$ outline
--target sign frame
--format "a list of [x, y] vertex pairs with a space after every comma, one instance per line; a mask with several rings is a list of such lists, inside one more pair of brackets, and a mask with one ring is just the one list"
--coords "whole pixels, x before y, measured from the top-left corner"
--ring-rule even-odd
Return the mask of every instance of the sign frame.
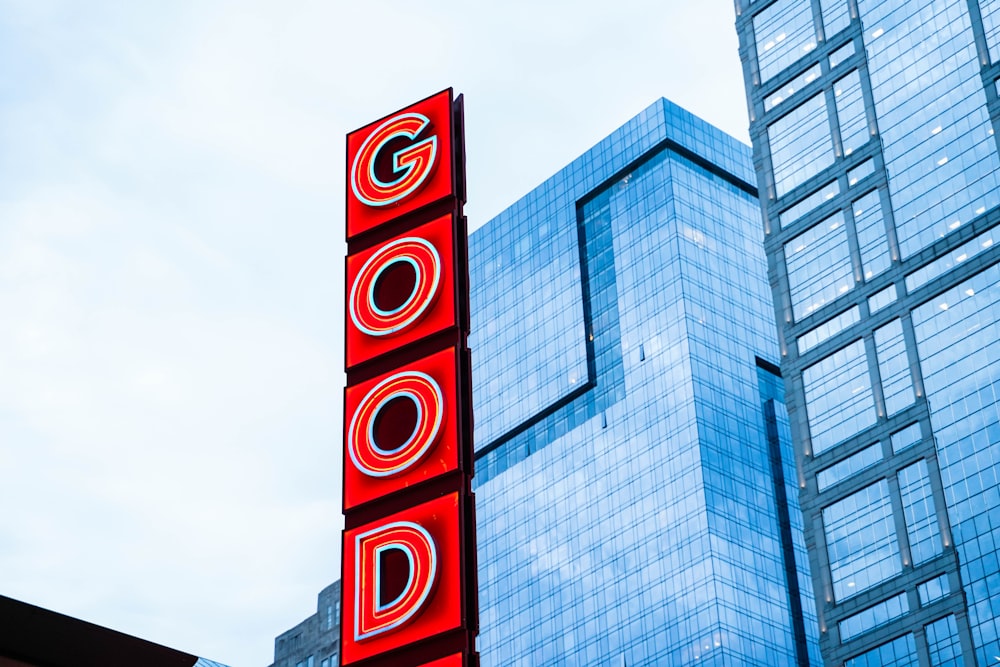
[[[342, 534], [341, 664], [345, 667], [475, 667], [478, 663], [478, 583], [474, 494], [471, 488], [474, 465], [469, 296], [468, 239], [465, 204], [464, 99], [448, 88], [347, 134], [347, 200], [345, 208], [348, 255], [345, 264], [345, 352], [343, 505], [345, 528]], [[454, 525], [439, 544], [433, 537], [438, 520], [419, 511], [446, 502], [455, 502]], [[420, 573], [437, 572], [425, 566], [439, 557], [444, 568], [426, 589], [420, 589]], [[384, 599], [376, 580], [391, 586], [402, 576], [405, 581], [396, 599]], [[367, 602], [364, 621], [354, 628], [355, 596]], [[366, 559], [365, 576], [353, 567], [360, 548]], [[383, 411], [397, 416], [387, 427], [380, 421]], [[452, 613], [453, 623], [440, 624], [441, 613]], [[370, 574], [374, 588], [360, 588]]]

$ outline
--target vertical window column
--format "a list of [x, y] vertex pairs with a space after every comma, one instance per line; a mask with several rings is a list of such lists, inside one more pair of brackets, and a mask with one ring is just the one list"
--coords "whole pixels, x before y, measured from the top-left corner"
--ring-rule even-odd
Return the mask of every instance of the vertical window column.
[[942, 550], [942, 542], [928, 472], [928, 466], [926, 460], [922, 460], [898, 472], [897, 476], [913, 566], [919, 565], [937, 556]]
[[891, 416], [914, 403], [915, 399], [910, 368], [901, 320], [897, 319], [873, 332], [887, 417]]
[[879, 275], [889, 268], [891, 264], [885, 224], [879, 193], [876, 189], [864, 195], [852, 203], [852, 209], [864, 276], [866, 281]]
[[859, 72], [855, 70], [834, 84], [835, 103], [839, 125], [842, 145], [843, 155], [848, 156], [867, 143], [870, 138], [869, 121], [866, 114]]

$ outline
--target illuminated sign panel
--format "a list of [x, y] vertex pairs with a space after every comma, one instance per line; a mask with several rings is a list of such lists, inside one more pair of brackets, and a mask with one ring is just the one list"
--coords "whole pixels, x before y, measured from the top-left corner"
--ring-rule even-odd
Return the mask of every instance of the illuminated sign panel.
[[446, 90], [348, 135], [346, 291], [343, 500], [346, 527], [343, 536], [341, 623], [341, 664], [350, 667], [476, 667], [475, 638], [478, 632], [472, 442], [471, 359], [468, 347], [468, 257], [464, 197], [464, 143], [461, 99]]
[[344, 636], [342, 647], [342, 665], [388, 652], [423, 639], [461, 628], [464, 614], [462, 589], [462, 511], [460, 495], [456, 492], [396, 513], [374, 522], [345, 531], [343, 546], [345, 578], [342, 583]]
[[460, 420], [456, 412], [459, 405], [458, 368], [458, 350], [450, 348], [413, 362], [365, 382], [347, 388], [345, 392], [345, 446], [351, 465], [345, 465], [343, 506], [345, 511], [447, 473], [457, 471], [463, 454], [460, 447]]
[[405, 348], [408, 344], [457, 326], [458, 321], [455, 270], [455, 225], [452, 214], [424, 224], [347, 258], [347, 280], [346, 365], [349, 369], [388, 352]]
[[450, 88], [350, 134], [347, 138], [348, 171], [347, 236], [352, 238], [456, 193], [455, 149], [453, 136], [454, 120], [452, 93]]

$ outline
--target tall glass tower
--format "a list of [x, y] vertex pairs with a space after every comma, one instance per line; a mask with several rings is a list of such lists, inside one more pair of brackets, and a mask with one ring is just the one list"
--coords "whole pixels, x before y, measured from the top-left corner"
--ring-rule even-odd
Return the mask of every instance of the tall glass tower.
[[484, 667], [705, 665], [723, 667], [819, 666], [817, 623], [798, 504], [797, 483], [775, 337], [750, 149], [667, 101], [661, 99], [473, 234], [470, 241], [477, 460], [476, 470], [481, 618], [480, 650]]
[[737, 0], [737, 17], [764, 221], [769, 269], [781, 342], [781, 370], [785, 380], [820, 624], [822, 653], [828, 666], [1000, 666], [1000, 227], [1000, 158], [995, 130], [1000, 119], [1000, 1], [989, 0]]

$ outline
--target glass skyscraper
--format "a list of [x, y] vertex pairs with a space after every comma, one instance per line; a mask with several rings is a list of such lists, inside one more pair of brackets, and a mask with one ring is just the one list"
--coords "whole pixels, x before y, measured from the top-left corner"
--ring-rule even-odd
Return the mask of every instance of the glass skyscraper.
[[1000, 666], [1000, 227], [1000, 157], [995, 129], [1000, 118], [1000, 3], [996, 0], [737, 0], [737, 18], [780, 343], [781, 356], [816, 593], [823, 655], [828, 666]]
[[[474, 383], [481, 637], [479, 643], [483, 667], [706, 665], [724, 667], [818, 666], [818, 629], [797, 493], [798, 483], [781, 378], [750, 149], [667, 101], [661, 99], [470, 236]], [[920, 475], [914, 475], [913, 495], [921, 494]]]

